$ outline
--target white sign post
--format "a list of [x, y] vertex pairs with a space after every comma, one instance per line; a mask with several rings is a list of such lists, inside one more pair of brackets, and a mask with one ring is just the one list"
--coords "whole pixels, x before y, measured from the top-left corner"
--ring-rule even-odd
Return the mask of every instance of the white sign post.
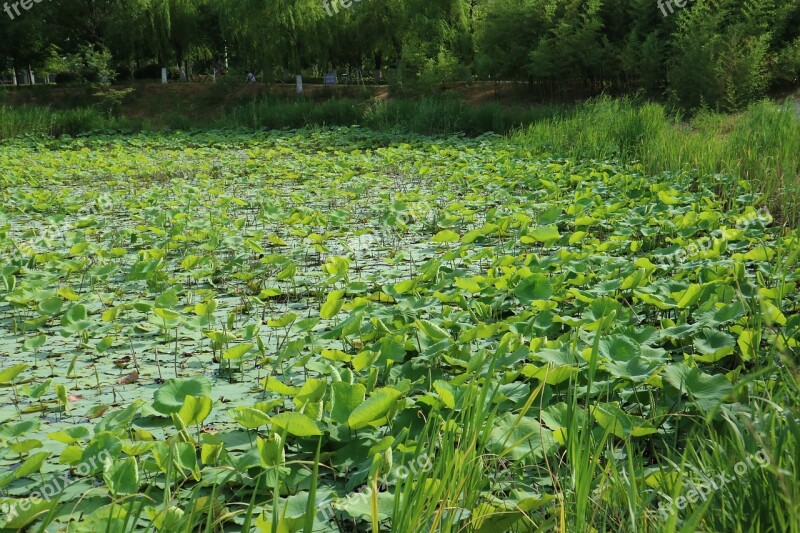
[[167, 72], [167, 68], [163, 68], [161, 69], [162, 79], [162, 84], [166, 84], [168, 83]]

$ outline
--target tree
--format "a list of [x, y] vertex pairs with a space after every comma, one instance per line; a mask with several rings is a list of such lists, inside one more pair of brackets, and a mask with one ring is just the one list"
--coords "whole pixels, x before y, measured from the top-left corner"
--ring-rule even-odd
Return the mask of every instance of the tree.
[[490, 0], [485, 8], [483, 23], [477, 32], [476, 44], [477, 50], [476, 66], [479, 74], [485, 77], [508, 80], [523, 80], [552, 77], [554, 68], [551, 62], [544, 57], [537, 57], [532, 54], [553, 27], [557, 0]]
[[315, 63], [315, 59], [324, 54], [324, 41], [317, 39], [320, 33], [324, 34], [322, 20], [327, 17], [322, 4], [315, 0], [277, 0], [269, 2], [258, 0], [229, 0], [221, 9], [223, 34], [237, 52], [240, 60], [246, 64], [260, 67], [270, 70], [276, 67], [287, 67], [298, 76], [298, 87], [301, 82], [302, 71]]
[[[3, 37], [0, 41], [0, 67], [10, 68], [16, 85], [19, 72], [25, 70], [29, 84], [32, 82], [33, 68], [43, 64], [48, 54], [49, 44], [45, 27], [48, 13], [46, 9], [24, 12], [13, 19], [0, 12], [0, 33]], [[37, 7], [46, 7], [44, 4]]]

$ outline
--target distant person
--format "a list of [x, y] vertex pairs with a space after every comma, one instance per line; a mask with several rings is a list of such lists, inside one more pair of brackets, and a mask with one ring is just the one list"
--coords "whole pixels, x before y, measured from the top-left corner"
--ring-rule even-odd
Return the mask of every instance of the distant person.
[[252, 72], [253, 71], [251, 71], [247, 73], [246, 82], [248, 84], [254, 84], [257, 82], [256, 78]]

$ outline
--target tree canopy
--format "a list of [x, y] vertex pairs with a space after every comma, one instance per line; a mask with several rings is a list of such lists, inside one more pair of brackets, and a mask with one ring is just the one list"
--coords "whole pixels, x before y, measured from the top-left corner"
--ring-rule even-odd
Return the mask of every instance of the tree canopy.
[[215, 65], [226, 63], [236, 72], [255, 70], [269, 81], [293, 74], [316, 76], [332, 71], [348, 72], [362, 79], [391, 77], [403, 83], [426, 83], [478, 79], [528, 82], [532, 88], [556, 93], [568, 86], [590, 94], [602, 91], [637, 92], [670, 97], [686, 107], [737, 108], [777, 87], [795, 85], [800, 77], [800, 3], [775, 0], [697, 0], [680, 9], [674, 0], [108, 0], [53, 0], [29, 5], [30, 9], [12, 8], [0, 14], [0, 70], [34, 70], [54, 73], [75, 64], [74, 57], [106, 53], [119, 78], [128, 79], [168, 67], [180, 75], [213, 71]]

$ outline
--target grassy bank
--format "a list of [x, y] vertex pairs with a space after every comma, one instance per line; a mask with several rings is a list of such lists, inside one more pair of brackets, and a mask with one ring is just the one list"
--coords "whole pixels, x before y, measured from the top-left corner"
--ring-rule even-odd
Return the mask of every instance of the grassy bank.
[[720, 176], [719, 192], [724, 196], [729, 191], [728, 202], [734, 202], [740, 188], [726, 186], [738, 178], [759, 195], [776, 218], [793, 226], [800, 223], [800, 123], [794, 103], [790, 102], [780, 105], [767, 101], [754, 104], [740, 114], [730, 115], [702, 112], [687, 120], [676, 114], [671, 114], [661, 105], [650, 103], [639, 105], [627, 99], [617, 100], [603, 98], [586, 103], [550, 118], [531, 125], [513, 136], [514, 141], [538, 155], [545, 154], [582, 159], [616, 159], [629, 163], [639, 162], [648, 174], [684, 170], [706, 179], [712, 176]]
[[528, 106], [507, 106], [496, 103], [487, 103], [472, 105], [454, 98], [432, 98], [360, 101], [348, 99], [329, 100], [317, 103], [301, 100], [265, 98], [237, 108], [219, 120], [223, 126], [278, 129], [286, 127], [297, 128], [306, 126], [359, 125], [380, 131], [397, 130], [425, 134], [441, 134], [464, 133], [468, 135], [477, 135], [488, 132], [507, 133], [518, 127], [528, 125], [556, 115], [562, 108], [554, 106], [532, 108]]
[[152, 129], [153, 124], [147, 120], [111, 117], [107, 117], [94, 108], [80, 108], [64, 110], [56, 110], [46, 107], [32, 106], [12, 107], [5, 105], [0, 105], [0, 140], [13, 138], [25, 135], [41, 135], [58, 137], [66, 135], [75, 136], [82, 134], [103, 130], [130, 131], [139, 131]]
[[0, 138], [9, 138], [25, 134], [74, 135], [98, 129], [123, 129], [134, 130], [234, 128], [272, 129], [358, 125], [381, 131], [395, 130], [427, 134], [443, 134], [462, 133], [476, 135], [488, 132], [506, 133], [515, 129], [555, 115], [562, 109], [557, 106], [536, 108], [489, 103], [472, 105], [454, 98], [423, 98], [416, 100], [363, 100], [346, 98], [318, 101], [307, 99], [265, 97], [232, 108], [216, 117], [183, 115], [178, 113], [168, 113], [122, 118], [108, 118], [92, 108], [60, 110], [34, 106], [0, 106]]
[[778, 220], [793, 226], [800, 224], [800, 123], [794, 103], [779, 105], [766, 101], [755, 104], [740, 114], [730, 115], [702, 112], [688, 119], [658, 104], [638, 102], [630, 99], [599, 98], [573, 107], [552, 106], [532, 107], [485, 103], [472, 105], [455, 98], [364, 100], [345, 98], [320, 101], [270, 96], [232, 107], [215, 118], [191, 116], [171, 113], [149, 116], [108, 118], [93, 108], [61, 110], [30, 106], [16, 107], [0, 106], [0, 140], [25, 134], [74, 135], [99, 130], [137, 131], [166, 129], [231, 128], [273, 129], [324, 126], [358, 125], [379, 131], [398, 131], [425, 134], [454, 134], [511, 133], [512, 142], [538, 156], [568, 157], [580, 159], [613, 159], [631, 164], [638, 163], [650, 174], [681, 170], [706, 178], [720, 176], [719, 192], [731, 191], [730, 202], [735, 201], [731, 181], [741, 180], [757, 194]]

